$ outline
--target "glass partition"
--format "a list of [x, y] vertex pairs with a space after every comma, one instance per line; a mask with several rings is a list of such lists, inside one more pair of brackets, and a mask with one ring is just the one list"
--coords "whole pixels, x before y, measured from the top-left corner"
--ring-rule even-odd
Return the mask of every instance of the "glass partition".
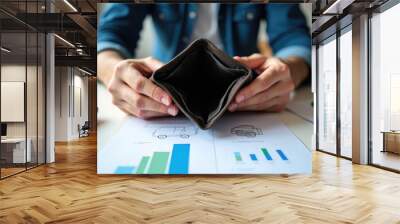
[[27, 150], [27, 144], [26, 105], [26, 91], [27, 87], [26, 82], [27, 72], [26, 59], [27, 61], [26, 42], [26, 32], [21, 32], [3, 33], [1, 35], [2, 54], [1, 59], [1, 119], [2, 128], [1, 151], [2, 168], [1, 172], [2, 178], [22, 171], [26, 169], [26, 162], [30, 162], [31, 155], [31, 151]]
[[318, 68], [317, 72], [318, 78], [318, 116], [318, 150], [336, 154], [336, 91], [336, 54], [336, 36], [333, 36], [325, 42], [319, 45], [317, 52], [318, 56]]
[[[45, 162], [45, 95], [46, 91], [45, 78], [45, 64], [46, 56], [45, 47], [46, 43], [45, 34], [7, 14], [0, 12], [0, 45], [1, 49], [0, 66], [1, 95], [0, 100], [1, 141], [0, 148], [0, 178], [6, 177], [36, 166]], [[27, 1], [9, 1], [3, 3], [17, 10], [15, 16], [23, 17], [25, 12], [32, 13], [41, 13], [43, 10], [44, 1], [30, 1], [27, 6]], [[9, 22], [3, 23], [4, 19]]]
[[27, 166], [29, 168], [37, 165], [37, 159], [38, 155], [37, 151], [38, 147], [37, 135], [38, 129], [38, 110], [38, 86], [37, 88], [38, 80], [38, 68], [37, 64], [38, 60], [37, 51], [38, 51], [37, 46], [38, 36], [36, 32], [27, 32], [27, 51], [28, 55], [27, 68], [27, 96], [26, 100], [27, 122], [27, 150], [30, 151], [30, 160], [28, 161]]
[[45, 102], [46, 96], [45, 97], [46, 91], [46, 82], [45, 84], [46, 78], [45, 74], [46, 56], [46, 49], [45, 47], [46, 43], [45, 34], [41, 33], [38, 33], [38, 59], [37, 70], [38, 74], [37, 79], [37, 100], [38, 104], [37, 108], [37, 116], [38, 114], [37, 121], [37, 151], [38, 155], [37, 156], [37, 161], [39, 165], [45, 163], [46, 159], [46, 154], [45, 147], [46, 149], [45, 138], [45, 125], [46, 123], [45, 118], [46, 110], [45, 106], [46, 106]]

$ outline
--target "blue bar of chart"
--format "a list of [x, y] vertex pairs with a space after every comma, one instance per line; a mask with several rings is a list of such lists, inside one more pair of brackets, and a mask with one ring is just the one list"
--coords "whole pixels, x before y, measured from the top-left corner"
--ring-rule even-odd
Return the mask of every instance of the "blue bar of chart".
[[250, 154], [250, 157], [252, 161], [257, 161], [257, 158], [255, 154]]
[[267, 160], [273, 160], [271, 156], [266, 148], [261, 148], [261, 150]]
[[284, 160], [288, 160], [288, 159], [282, 150], [278, 149], [276, 151], [283, 161]]
[[188, 144], [174, 144], [173, 147], [171, 159], [169, 169], [169, 174], [188, 174], [189, 168], [189, 163], [190, 145]]
[[118, 166], [114, 172], [116, 174], [133, 174], [135, 170], [135, 167], [131, 166]]
[[138, 165], [138, 168], [127, 166], [120, 166], [113, 172], [116, 174], [128, 174], [132, 173], [141, 174], [189, 174], [190, 144], [173, 144], [172, 153], [165, 151], [155, 151], [152, 156], [142, 156]]

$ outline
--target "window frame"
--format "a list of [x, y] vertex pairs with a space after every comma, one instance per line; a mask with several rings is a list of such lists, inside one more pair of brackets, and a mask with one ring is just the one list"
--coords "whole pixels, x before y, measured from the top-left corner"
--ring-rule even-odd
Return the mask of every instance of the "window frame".
[[[352, 32], [352, 22], [348, 22], [350, 17], [345, 17], [338, 21], [337, 23], [343, 22], [343, 28], [336, 25], [338, 24], [331, 25], [336, 27], [336, 31], [319, 40], [316, 44], [316, 51], [315, 55], [316, 59], [316, 104], [316, 123], [315, 121], [316, 129], [316, 150], [324, 153], [346, 159], [347, 160], [352, 160], [352, 158], [342, 155], [341, 150], [341, 129], [340, 106], [341, 101], [340, 92], [341, 71], [340, 60], [340, 41], [341, 36], [348, 32]], [[322, 43], [327, 43], [331, 41], [336, 41], [336, 95], [336, 149], [335, 153], [330, 152], [320, 148], [319, 137], [319, 129], [320, 131], [319, 122], [320, 117], [319, 110], [319, 106], [320, 106], [318, 101], [320, 92], [319, 79], [319, 62], [320, 58], [318, 49]]]
[[373, 14], [380, 14], [400, 4], [400, 0], [389, 0], [384, 3], [376, 8], [372, 9], [367, 12], [368, 16], [368, 69], [367, 67], [368, 75], [368, 116], [368, 150], [367, 155], [368, 165], [379, 168], [385, 170], [397, 173], [400, 173], [400, 169], [396, 169], [382, 165], [373, 162], [373, 153], [374, 149], [373, 144], [373, 132], [372, 121], [373, 117], [372, 108], [373, 104], [372, 99], [373, 90], [372, 89], [372, 75], [373, 77], [372, 70], [372, 40], [373, 42], [372, 33], [372, 24]]

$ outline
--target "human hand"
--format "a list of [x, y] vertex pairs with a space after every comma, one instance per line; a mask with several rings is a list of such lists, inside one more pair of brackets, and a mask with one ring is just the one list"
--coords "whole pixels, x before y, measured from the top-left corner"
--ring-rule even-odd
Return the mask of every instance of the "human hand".
[[130, 59], [122, 60], [114, 66], [113, 73], [107, 85], [108, 90], [112, 95], [113, 103], [122, 110], [127, 113], [143, 119], [172, 115], [173, 116], [177, 115], [178, 109], [173, 103], [171, 97], [163, 90], [152, 82], [149, 78], [152, 73], [163, 65], [161, 62], [155, 59], [149, 57], [144, 59]]
[[239, 90], [234, 99], [228, 107], [229, 111], [262, 111], [279, 112], [284, 110], [290, 99], [290, 93], [295, 89], [295, 84], [292, 78], [290, 70], [288, 65], [280, 59], [272, 57], [269, 58], [260, 54], [254, 54], [248, 57], [234, 57], [234, 59], [254, 70], [259, 74], [250, 84]]

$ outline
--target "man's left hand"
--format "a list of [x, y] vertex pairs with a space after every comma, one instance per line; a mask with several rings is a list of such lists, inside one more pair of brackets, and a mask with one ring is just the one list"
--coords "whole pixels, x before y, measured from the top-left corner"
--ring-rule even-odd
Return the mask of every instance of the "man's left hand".
[[248, 57], [233, 57], [239, 62], [254, 70], [259, 74], [250, 84], [246, 86], [237, 93], [234, 99], [228, 108], [231, 111], [260, 111], [279, 112], [285, 109], [290, 99], [290, 94], [295, 88], [295, 83], [292, 78], [290, 69], [288, 65], [280, 59], [273, 57], [267, 57], [260, 54], [254, 54]]

